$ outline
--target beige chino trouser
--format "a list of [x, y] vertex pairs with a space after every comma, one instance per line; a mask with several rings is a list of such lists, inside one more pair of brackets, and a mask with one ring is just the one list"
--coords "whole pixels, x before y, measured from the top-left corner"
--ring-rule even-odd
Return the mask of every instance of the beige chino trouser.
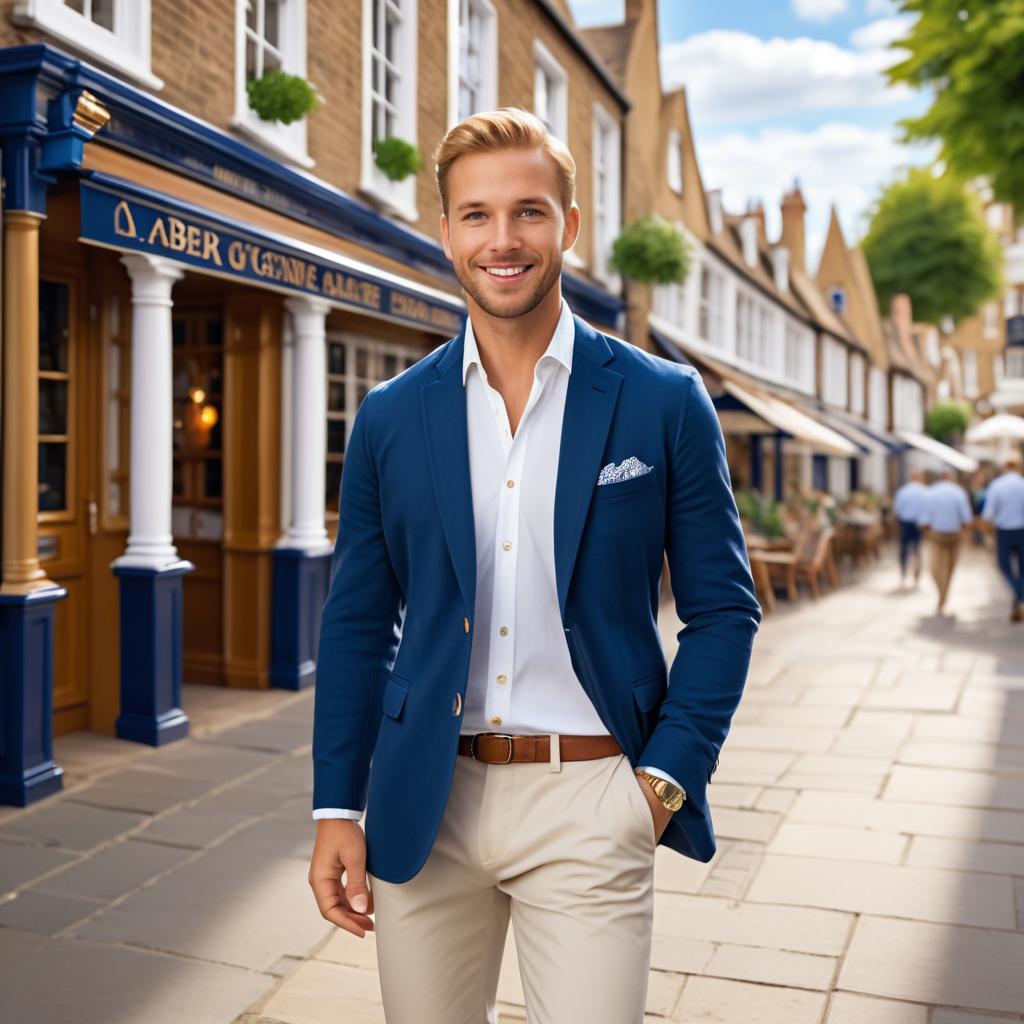
[[497, 1024], [496, 990], [509, 919], [512, 923], [529, 1024], [642, 1024], [649, 974], [653, 915], [654, 817], [625, 754], [559, 763], [554, 743], [551, 762], [487, 763], [457, 755], [452, 787], [435, 842], [424, 866], [411, 880], [398, 884], [367, 876], [373, 895], [378, 968], [387, 1024]]
[[951, 580], [958, 558], [961, 537], [960, 533], [946, 533], [931, 531], [928, 536], [930, 553], [930, 569], [938, 590], [939, 606], [943, 606], [947, 598]]

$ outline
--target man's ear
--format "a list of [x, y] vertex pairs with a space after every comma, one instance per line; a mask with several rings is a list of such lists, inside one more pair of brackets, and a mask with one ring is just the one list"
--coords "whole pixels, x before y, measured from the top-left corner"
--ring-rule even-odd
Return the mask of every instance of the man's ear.
[[452, 254], [450, 242], [448, 222], [444, 212], [440, 216], [440, 233], [442, 244], [446, 256], [451, 262], [452, 258]]
[[575, 243], [579, 235], [581, 219], [581, 214], [578, 205], [574, 202], [565, 218], [565, 226], [563, 234], [563, 242], [562, 246], [563, 252], [568, 251]]

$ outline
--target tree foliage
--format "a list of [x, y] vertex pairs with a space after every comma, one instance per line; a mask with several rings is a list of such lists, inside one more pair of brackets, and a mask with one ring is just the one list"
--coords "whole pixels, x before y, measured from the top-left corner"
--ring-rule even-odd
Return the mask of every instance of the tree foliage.
[[975, 314], [985, 301], [1000, 293], [1002, 256], [998, 238], [986, 226], [978, 200], [952, 175], [937, 177], [927, 169], [915, 168], [886, 188], [875, 203], [868, 232], [862, 243], [881, 307], [887, 309], [893, 295], [902, 292], [910, 295], [915, 320], [939, 324], [947, 314], [956, 321]]
[[925, 429], [928, 434], [940, 441], [944, 442], [950, 439], [955, 435], [962, 435], [967, 428], [970, 418], [970, 408], [965, 402], [952, 400], [937, 403], [927, 412]]
[[911, 54], [888, 70], [890, 81], [932, 90], [935, 99], [925, 114], [901, 121], [907, 141], [937, 138], [941, 145], [940, 158], [948, 168], [966, 179], [984, 176], [992, 186], [995, 199], [1012, 203], [1019, 217], [1024, 215], [1024, 0], [903, 0], [900, 11], [919, 15], [916, 22], [899, 45]]
[[691, 260], [690, 247], [679, 231], [668, 221], [654, 217], [644, 217], [627, 224], [613, 243], [610, 261], [612, 268], [627, 278], [639, 282], [653, 284], [683, 284], [689, 271]]

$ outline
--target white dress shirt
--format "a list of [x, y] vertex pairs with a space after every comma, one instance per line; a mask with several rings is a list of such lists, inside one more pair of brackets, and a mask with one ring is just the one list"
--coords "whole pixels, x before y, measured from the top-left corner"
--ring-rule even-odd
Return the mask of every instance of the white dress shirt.
[[[554, 560], [554, 503], [564, 408], [573, 355], [575, 327], [570, 309], [563, 298], [560, 317], [547, 348], [534, 367], [533, 384], [514, 435], [502, 395], [487, 381], [470, 320], [466, 325], [462, 371], [465, 390], [470, 471], [475, 530], [477, 580], [469, 672], [461, 733], [495, 732], [517, 734], [609, 735], [607, 730], [573, 670], [559, 610]], [[321, 807], [313, 811], [313, 818], [334, 817], [362, 818], [362, 811]], [[643, 766], [653, 774], [678, 784], [669, 774], [650, 766]]]
[[965, 489], [954, 481], [941, 479], [930, 485], [926, 502], [918, 522], [922, 526], [928, 526], [936, 533], [956, 533], [974, 518]]
[[1024, 530], [1024, 477], [1017, 471], [1009, 470], [993, 481], [987, 489], [982, 514], [984, 518], [992, 522], [998, 530]]
[[928, 487], [920, 481], [912, 480], [899, 487], [895, 493], [893, 505], [893, 513], [898, 520], [918, 523], [924, 511], [928, 496]]

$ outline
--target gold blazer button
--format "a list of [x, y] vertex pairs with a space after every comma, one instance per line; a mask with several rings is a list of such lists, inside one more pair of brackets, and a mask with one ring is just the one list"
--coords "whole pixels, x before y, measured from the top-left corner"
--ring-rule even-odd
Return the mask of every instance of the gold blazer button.
[[470, 622], [468, 617], [464, 617], [464, 630], [467, 635], [470, 630]]
[[455, 717], [459, 716], [462, 708], [462, 694], [457, 692], [455, 695], [452, 714]]

